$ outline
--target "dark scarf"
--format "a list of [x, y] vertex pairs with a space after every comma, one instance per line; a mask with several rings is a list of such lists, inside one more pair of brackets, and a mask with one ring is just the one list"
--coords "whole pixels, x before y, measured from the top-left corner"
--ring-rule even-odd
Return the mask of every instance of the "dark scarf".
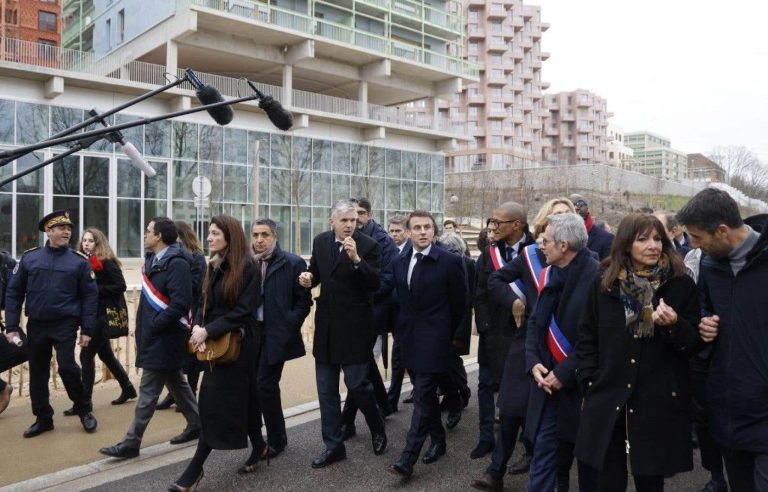
[[627, 258], [626, 263], [619, 272], [618, 276], [620, 291], [620, 298], [625, 312], [626, 328], [630, 334], [636, 335], [642, 338], [653, 337], [654, 333], [654, 323], [652, 317], [654, 310], [653, 301], [655, 293], [659, 287], [670, 276], [671, 270], [669, 264], [669, 257], [663, 253], [657, 265], [647, 270], [635, 271], [631, 259]]
[[250, 251], [252, 256], [256, 262], [260, 269], [261, 277], [261, 281], [262, 289], [265, 279], [266, 275], [267, 267], [269, 263], [273, 258], [277, 242], [275, 242], [270, 249], [262, 253], [257, 253], [252, 245]]

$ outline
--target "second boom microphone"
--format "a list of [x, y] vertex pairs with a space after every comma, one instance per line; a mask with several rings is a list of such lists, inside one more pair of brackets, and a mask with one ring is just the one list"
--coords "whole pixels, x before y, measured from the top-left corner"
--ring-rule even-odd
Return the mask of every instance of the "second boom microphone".
[[[188, 68], [185, 72], [187, 78], [191, 83], [195, 89], [197, 98], [202, 105], [206, 105], [225, 101], [220, 92], [212, 86], [204, 84], [196, 75], [192, 69]], [[229, 105], [208, 109], [207, 111], [212, 118], [220, 125], [224, 126], [230, 123], [234, 117], [233, 109]]]

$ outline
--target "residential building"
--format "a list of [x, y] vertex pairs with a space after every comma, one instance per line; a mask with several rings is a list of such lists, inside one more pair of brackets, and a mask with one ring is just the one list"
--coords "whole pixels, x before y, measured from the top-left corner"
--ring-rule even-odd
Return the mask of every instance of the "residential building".
[[624, 169], [631, 169], [633, 156], [634, 154], [633, 150], [624, 144], [624, 136], [622, 128], [610, 122], [607, 128], [607, 137], [608, 143], [607, 148], [607, 156], [606, 163]]
[[541, 37], [550, 26], [541, 20], [540, 6], [523, 5], [523, 0], [472, 0], [465, 2], [467, 60], [480, 65], [480, 82], [466, 85], [462, 92], [440, 102], [438, 111], [453, 121], [465, 122], [474, 141], [461, 144], [459, 149], [448, 155], [448, 172], [494, 169], [505, 169], [536, 165], [541, 158], [542, 144], [541, 118], [545, 113], [542, 90], [549, 87], [549, 83], [543, 81], [541, 76], [542, 62], [549, 58], [549, 54], [541, 50]]
[[715, 162], [704, 155], [700, 153], [693, 153], [687, 155], [688, 161], [688, 178], [694, 180], [712, 182], [726, 182], [726, 174], [724, 169]]
[[63, 0], [62, 11], [62, 25], [61, 44], [65, 48], [88, 52], [93, 51], [93, 43], [95, 12], [94, 0]]
[[[0, 86], [0, 148], [9, 149], [38, 142], [84, 119], [91, 107], [104, 111], [183, 76], [185, 67], [192, 67], [203, 82], [214, 86], [228, 99], [253, 93], [242, 77], [249, 78], [262, 93], [276, 97], [294, 115], [294, 128], [288, 132], [277, 131], [254, 100], [235, 104], [232, 124], [217, 127], [204, 112], [123, 130], [126, 140], [134, 144], [158, 173], [149, 179], [133, 168], [119, 146], [103, 140], [61, 162], [30, 174], [0, 189], [0, 247], [16, 254], [42, 243], [35, 224], [44, 213], [61, 207], [74, 211], [75, 237], [86, 225], [105, 229], [120, 257], [142, 257], [142, 228], [153, 216], [166, 215], [191, 222], [202, 231], [210, 215], [227, 212], [247, 224], [256, 216], [268, 215], [278, 222], [281, 244], [292, 251], [309, 255], [312, 236], [326, 229], [329, 210], [335, 199], [366, 195], [373, 204], [376, 221], [417, 208], [431, 210], [442, 221], [444, 206], [444, 152], [469, 139], [463, 126], [434, 113], [415, 119], [396, 107], [408, 100], [436, 98], [477, 80], [477, 69], [449, 46], [463, 46], [461, 12], [448, 2], [405, 2], [392, 5], [370, 0], [349, 2], [343, 9], [317, 0], [293, 9], [284, 1], [262, 4], [243, 0], [224, 2], [181, 0], [174, 2], [172, 16], [150, 20], [157, 2], [112, 0], [94, 2], [94, 53], [59, 49], [54, 67], [22, 62], [5, 64]], [[198, 106], [192, 84], [186, 82], [109, 118], [115, 124]], [[5, 176], [21, 171], [63, 149], [43, 149], [2, 168]], [[107, 53], [99, 54], [107, 19], [115, 36], [122, 16], [125, 36]], [[213, 188], [207, 200], [193, 195], [192, 182], [198, 177], [208, 178]], [[14, 41], [17, 53], [37, 51], [37, 43]], [[144, 33], [133, 27], [132, 21], [142, 22]], [[381, 35], [372, 34], [373, 24], [381, 28]], [[404, 41], [408, 35], [421, 41], [409, 43]]]
[[646, 131], [624, 133], [624, 143], [633, 150], [632, 170], [664, 179], [680, 181], [688, 177], [688, 157], [686, 153], [673, 149], [668, 138]]
[[60, 46], [60, 19], [61, 7], [58, 0], [0, 0], [0, 60], [16, 61], [18, 56], [13, 50], [16, 46], [12, 43], [5, 43], [9, 39], [19, 39], [25, 41], [37, 43], [39, 47], [36, 53], [30, 53], [25, 56], [32, 57], [36, 63], [46, 64], [54, 52], [55, 47]]
[[589, 164], [606, 163], [608, 159], [608, 119], [613, 115], [607, 111], [607, 100], [584, 89], [545, 95], [545, 104], [549, 114], [543, 121], [544, 136], [550, 141], [544, 146], [543, 161], [549, 164]]

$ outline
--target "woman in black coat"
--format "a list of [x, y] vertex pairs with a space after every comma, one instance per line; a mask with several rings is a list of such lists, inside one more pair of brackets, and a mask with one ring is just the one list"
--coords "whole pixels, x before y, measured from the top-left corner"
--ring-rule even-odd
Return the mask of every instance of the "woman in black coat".
[[252, 315], [252, 309], [259, 301], [259, 273], [248, 252], [248, 246], [241, 224], [234, 218], [222, 215], [213, 217], [209, 226], [208, 245], [212, 255], [203, 284], [202, 304], [196, 315], [190, 341], [198, 351], [204, 352], [207, 339], [218, 339], [228, 332], [241, 332], [242, 342], [239, 358], [230, 365], [205, 364], [204, 375], [199, 397], [199, 409], [201, 421], [201, 432], [196, 453], [179, 479], [168, 489], [174, 491], [186, 491], [202, 477], [204, 462], [213, 449], [246, 449], [249, 436], [255, 445], [250, 461], [256, 462], [266, 446], [261, 435], [261, 430], [248, 417], [255, 381], [255, 362], [256, 344], [255, 321]]
[[625, 490], [627, 483], [627, 456], [638, 492], [663, 490], [665, 476], [692, 469], [691, 422], [691, 391], [689, 377], [689, 358], [698, 350], [700, 342], [697, 328], [700, 317], [698, 295], [695, 284], [687, 275], [681, 258], [667, 237], [663, 225], [655, 216], [643, 214], [626, 216], [620, 224], [602, 275], [594, 283], [579, 326], [579, 339], [575, 349], [578, 361], [577, 379], [585, 392], [575, 454], [579, 459], [601, 471], [599, 481], [600, 490]]
[[[120, 384], [121, 390], [120, 396], [111, 402], [114, 405], [124, 404], [127, 400], [138, 397], [136, 391], [132, 384], [126, 371], [117, 359], [112, 349], [107, 331], [108, 320], [107, 311], [107, 306], [125, 305], [125, 300], [118, 304], [126, 289], [126, 283], [121, 270], [121, 265], [114, 253], [104, 233], [94, 228], [86, 228], [81, 239], [77, 250], [88, 257], [95, 276], [99, 292], [98, 298], [97, 327], [93, 337], [88, 346], [81, 349], [80, 358], [82, 369], [82, 380], [87, 401], [91, 400], [95, 377], [95, 358], [97, 354]], [[68, 416], [76, 415], [75, 411], [71, 408], [63, 412]]]

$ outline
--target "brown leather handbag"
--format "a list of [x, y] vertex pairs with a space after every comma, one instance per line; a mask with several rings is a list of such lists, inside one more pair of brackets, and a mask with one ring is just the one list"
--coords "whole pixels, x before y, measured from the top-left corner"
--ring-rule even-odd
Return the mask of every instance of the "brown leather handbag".
[[[190, 353], [195, 353], [198, 360], [202, 362], [207, 362], [211, 368], [215, 365], [229, 365], [234, 363], [238, 360], [240, 353], [242, 341], [242, 333], [240, 329], [235, 331], [229, 331], [217, 339], [208, 338], [205, 342], [205, 350], [202, 352], [197, 351], [191, 341], [188, 342]], [[207, 305], [207, 296], [205, 295], [202, 315], [203, 324]]]

